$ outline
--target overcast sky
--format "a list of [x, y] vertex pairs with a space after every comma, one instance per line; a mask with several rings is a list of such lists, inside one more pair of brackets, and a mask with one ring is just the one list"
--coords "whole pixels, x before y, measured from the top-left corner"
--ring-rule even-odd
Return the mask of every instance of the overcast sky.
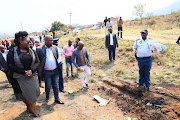
[[139, 3], [146, 3], [146, 11], [149, 12], [159, 9], [167, 7], [180, 0], [0, 0], [0, 13], [1, 17], [0, 24], [0, 34], [7, 33], [13, 33], [18, 31], [21, 30], [21, 24], [20, 24], [22, 21], [23, 29], [29, 32], [36, 31], [42, 31], [45, 27], [49, 27], [53, 21], [59, 21], [65, 24], [69, 24], [70, 22], [70, 18], [68, 14], [71, 10], [72, 14], [72, 24], [79, 24], [83, 25], [90, 24], [95, 24], [99, 21], [103, 21], [104, 17], [106, 16], [110, 17], [115, 16], [121, 16], [125, 20], [132, 18], [133, 10], [133, 6]]

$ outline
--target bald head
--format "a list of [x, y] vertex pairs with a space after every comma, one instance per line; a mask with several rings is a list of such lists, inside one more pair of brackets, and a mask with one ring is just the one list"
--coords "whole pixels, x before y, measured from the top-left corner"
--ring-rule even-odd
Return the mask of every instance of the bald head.
[[79, 45], [78, 48], [80, 50], [82, 50], [84, 46], [84, 45], [83, 41], [79, 41], [78, 44]]
[[3, 54], [5, 49], [4, 45], [0, 45], [0, 50]]
[[47, 35], [46, 37], [45, 35], [44, 41], [45, 39], [45, 44], [48, 48], [52, 46], [53, 44], [53, 37], [49, 35]]
[[46, 35], [44, 39], [44, 40], [53, 39], [53, 37], [49, 35]]

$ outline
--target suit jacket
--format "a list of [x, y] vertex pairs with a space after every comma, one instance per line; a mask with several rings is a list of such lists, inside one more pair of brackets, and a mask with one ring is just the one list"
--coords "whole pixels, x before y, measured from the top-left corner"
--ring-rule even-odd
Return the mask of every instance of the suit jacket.
[[[39, 46], [36, 51], [38, 55], [40, 62], [39, 68], [38, 69], [38, 73], [41, 78], [42, 78], [43, 73], [46, 60], [46, 46], [44, 45], [40, 46]], [[59, 69], [60, 72], [61, 70], [61, 68], [59, 67], [57, 59], [58, 59], [58, 50], [56, 46], [52, 45], [52, 47], [51, 48], [56, 61], [58, 69]]]
[[2, 57], [2, 53], [0, 53], [0, 71], [3, 67], [7, 72], [8, 70], [8, 63], [5, 61], [3, 55]]
[[[118, 43], [117, 39], [116, 34], [111, 33], [113, 34], [113, 44], [115, 48], [118, 47]], [[108, 47], [110, 46], [110, 34], [108, 34], [106, 35], [105, 46]]]
[[[73, 52], [71, 58], [71, 59], [73, 63], [76, 67], [76, 68], [80, 67], [81, 63], [81, 59], [80, 54], [78, 49], [76, 48]], [[84, 48], [82, 49], [84, 57], [86, 64], [86, 65], [90, 66], [88, 65], [91, 64], [91, 62], [87, 51], [86, 48]], [[76, 63], [75, 61], [76, 58]]]

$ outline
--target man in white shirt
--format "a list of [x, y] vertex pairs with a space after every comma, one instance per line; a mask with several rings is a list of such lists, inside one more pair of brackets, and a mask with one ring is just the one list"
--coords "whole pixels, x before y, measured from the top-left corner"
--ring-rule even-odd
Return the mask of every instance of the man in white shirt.
[[53, 44], [53, 40], [52, 36], [47, 35], [44, 39], [45, 41], [45, 45], [41, 46], [37, 48], [37, 53], [39, 57], [40, 61], [40, 65], [38, 71], [39, 76], [44, 79], [45, 83], [46, 101], [47, 102], [49, 101], [49, 97], [51, 86], [53, 87], [55, 102], [56, 103], [61, 104], [65, 104], [60, 100], [59, 99], [59, 73], [61, 70], [58, 63], [58, 48], [55, 46], [51, 44]]
[[5, 49], [4, 45], [0, 45], [0, 71], [4, 72], [5, 73], [8, 80], [11, 85], [11, 81], [9, 77], [9, 76], [8, 72], [9, 73], [7, 59], [8, 50], [5, 50]]
[[110, 20], [110, 18], [108, 18], [108, 22], [106, 24], [106, 28], [107, 30], [112, 29], [113, 29], [113, 26]]
[[143, 86], [143, 84], [145, 84], [147, 88], [148, 92], [150, 89], [149, 89], [150, 87], [150, 72], [152, 64], [152, 57], [151, 59], [152, 51], [151, 52], [150, 47], [148, 43], [151, 43], [152, 41], [152, 39], [151, 38], [147, 38], [148, 32], [148, 31], [149, 30], [145, 29], [140, 32], [142, 37], [142, 38], [137, 39], [134, 43], [133, 49], [137, 56], [137, 58], [139, 69], [139, 80], [138, 87]]
[[107, 30], [110, 32], [108, 33], [110, 34], [106, 35], [105, 45], [107, 49], [108, 47], [109, 55], [109, 59], [111, 63], [112, 61], [112, 55], [111, 55], [113, 52], [113, 60], [115, 60], [115, 51], [117, 46], [118, 48], [118, 43], [117, 38], [115, 33], [114, 35], [111, 28]]

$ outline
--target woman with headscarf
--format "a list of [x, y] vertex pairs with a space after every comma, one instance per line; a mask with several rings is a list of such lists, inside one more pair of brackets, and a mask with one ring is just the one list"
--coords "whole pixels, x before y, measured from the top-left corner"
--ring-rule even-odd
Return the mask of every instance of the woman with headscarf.
[[30, 39], [28, 37], [28, 33], [25, 31], [21, 31], [15, 34], [15, 39], [14, 41], [16, 45], [17, 46], [12, 49], [14, 50], [9, 51], [8, 57], [7, 59], [9, 66], [9, 67], [13, 72], [13, 78], [16, 79], [19, 85], [22, 92], [17, 96], [19, 100], [23, 101], [27, 107], [27, 110], [31, 113], [32, 113], [34, 117], [40, 117], [40, 115], [36, 113], [35, 109], [36, 103], [37, 100], [40, 94], [39, 84], [38, 82], [37, 69], [39, 65], [39, 60], [37, 55], [36, 52], [31, 49], [29, 44], [31, 43]]

